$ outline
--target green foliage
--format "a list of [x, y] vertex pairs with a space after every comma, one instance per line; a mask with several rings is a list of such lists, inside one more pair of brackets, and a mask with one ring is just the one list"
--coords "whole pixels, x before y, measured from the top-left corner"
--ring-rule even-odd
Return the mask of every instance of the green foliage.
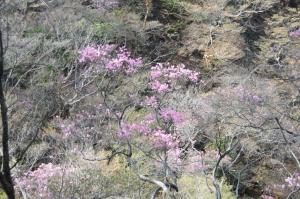
[[7, 199], [7, 197], [4, 191], [1, 189], [0, 192], [0, 199]]
[[220, 13], [214, 12], [203, 12], [199, 13], [195, 13], [193, 16], [193, 20], [198, 23], [204, 23], [208, 24], [212, 23], [214, 24], [221, 18]]
[[170, 38], [174, 38], [175, 39], [179, 37], [181, 31], [185, 28], [186, 24], [186, 22], [184, 21], [178, 20], [178, 21], [170, 26], [167, 30], [167, 34]]
[[134, 123], [141, 122], [144, 118], [147, 115], [151, 113], [150, 111], [144, 108], [143, 109], [137, 110], [132, 110], [128, 111], [128, 112], [125, 116], [126, 120], [130, 123]]
[[129, 47], [133, 46], [138, 47], [142, 45], [146, 42], [146, 38], [143, 29], [143, 24], [140, 20], [140, 16], [136, 14], [131, 12], [125, 8], [119, 8], [121, 9], [116, 9], [111, 12], [107, 13], [100, 17], [97, 17], [93, 19], [91, 24], [87, 30], [92, 34], [92, 40], [96, 43], [114, 43], [122, 45], [126, 44]]
[[33, 37], [37, 34], [40, 33], [44, 33], [46, 32], [44, 28], [40, 26], [35, 26], [37, 27], [34, 27], [30, 29], [24, 31], [23, 36], [25, 37], [30, 37], [28, 38]]
[[92, 32], [93, 32], [95, 37], [102, 38], [107, 37], [109, 32], [112, 28], [112, 25], [108, 23], [104, 22], [94, 22], [96, 23], [92, 24], [90, 28]]
[[183, 12], [184, 11], [184, 7], [181, 4], [181, 0], [161, 0], [161, 3], [163, 8], [168, 10], [169, 12], [173, 12], [179, 14]]
[[[78, 55], [76, 51], [72, 50], [70, 47], [66, 46], [63, 46], [56, 49], [55, 49], [53, 53], [55, 57], [59, 60], [60, 65], [63, 66], [72, 63], [77, 59], [77, 55]], [[52, 68], [51, 68], [52, 70], [54, 69]]]

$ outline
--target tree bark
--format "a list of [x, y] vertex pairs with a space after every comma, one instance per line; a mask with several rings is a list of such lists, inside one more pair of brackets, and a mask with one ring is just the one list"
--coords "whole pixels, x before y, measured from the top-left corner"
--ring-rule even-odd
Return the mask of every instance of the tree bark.
[[152, 14], [151, 12], [153, 19], [158, 19], [159, 11], [160, 4], [160, 0], [152, 0]]
[[3, 155], [2, 160], [2, 167], [0, 173], [0, 183], [8, 198], [11, 199], [15, 199], [15, 194], [13, 182], [10, 170], [9, 161], [10, 160], [9, 153], [9, 134], [8, 123], [7, 108], [5, 99], [3, 86], [2, 82], [3, 82], [4, 61], [4, 57], [2, 37], [2, 32], [0, 29], [0, 104], [1, 108], [2, 126], [2, 151]]

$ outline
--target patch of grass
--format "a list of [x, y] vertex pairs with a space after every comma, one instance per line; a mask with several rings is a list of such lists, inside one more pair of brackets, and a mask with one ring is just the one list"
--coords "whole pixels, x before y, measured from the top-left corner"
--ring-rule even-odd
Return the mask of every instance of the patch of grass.
[[107, 13], [101, 17], [93, 19], [92, 25], [89, 28], [89, 32], [91, 32], [94, 43], [111, 43], [129, 46], [142, 46], [146, 41], [146, 37], [143, 30], [143, 23], [140, 19], [140, 17], [138, 14], [131, 12], [125, 8], [120, 9], [116, 9], [111, 12]]
[[108, 35], [111, 30], [113, 27], [113, 25], [109, 23], [103, 22], [97, 22], [93, 24], [92, 24], [90, 28], [93, 33], [94, 37], [97, 39], [99, 39], [104, 38], [110, 36]]
[[28, 38], [33, 37], [37, 34], [40, 33], [44, 33], [46, 32], [44, 28], [40, 26], [35, 26], [37, 27], [34, 27], [30, 29], [24, 31], [23, 36], [24, 37]]
[[[194, 176], [187, 175], [183, 175], [178, 181], [179, 191], [178, 196], [179, 194], [181, 198], [187, 198], [208, 199], [213, 199], [215, 198], [214, 187], [209, 177], [206, 182], [205, 176], [199, 175], [192, 175]], [[232, 199], [236, 198], [232, 192], [231, 191], [231, 186], [227, 185], [223, 180], [220, 184], [222, 196], [222, 198], [227, 199]]]
[[146, 115], [150, 114], [151, 113], [148, 109], [142, 108], [144, 109], [137, 110], [133, 110], [133, 109], [129, 111], [128, 112], [125, 116], [126, 120], [131, 123], [138, 123], [142, 121]]

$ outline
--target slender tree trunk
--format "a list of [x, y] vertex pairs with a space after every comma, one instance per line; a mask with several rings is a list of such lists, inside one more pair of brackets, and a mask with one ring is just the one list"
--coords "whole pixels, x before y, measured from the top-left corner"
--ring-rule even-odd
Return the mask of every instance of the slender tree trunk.
[[15, 199], [15, 193], [14, 189], [13, 182], [10, 170], [9, 161], [10, 157], [9, 156], [9, 134], [8, 123], [7, 108], [5, 99], [3, 86], [2, 82], [3, 82], [4, 60], [4, 56], [2, 38], [2, 32], [0, 29], [0, 99], [2, 126], [2, 151], [3, 155], [2, 160], [2, 167], [0, 173], [0, 183], [2, 186], [9, 199]]
[[159, 14], [160, 0], [152, 0], [152, 17], [155, 19], [157, 19]]

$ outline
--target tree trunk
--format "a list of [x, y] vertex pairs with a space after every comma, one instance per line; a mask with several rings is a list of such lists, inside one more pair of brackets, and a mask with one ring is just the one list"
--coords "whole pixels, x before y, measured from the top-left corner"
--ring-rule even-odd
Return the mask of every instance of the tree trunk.
[[8, 123], [7, 108], [5, 99], [3, 86], [2, 82], [3, 82], [4, 60], [4, 56], [2, 38], [2, 32], [0, 29], [0, 103], [1, 107], [2, 125], [2, 151], [3, 155], [2, 160], [2, 169], [0, 173], [0, 182], [3, 188], [9, 199], [15, 199], [15, 193], [14, 189], [13, 182], [11, 175], [9, 163], [9, 134]]
[[160, 4], [160, 0], [152, 0], [152, 11], [151, 15], [152, 13], [152, 18], [154, 19], [158, 19]]

